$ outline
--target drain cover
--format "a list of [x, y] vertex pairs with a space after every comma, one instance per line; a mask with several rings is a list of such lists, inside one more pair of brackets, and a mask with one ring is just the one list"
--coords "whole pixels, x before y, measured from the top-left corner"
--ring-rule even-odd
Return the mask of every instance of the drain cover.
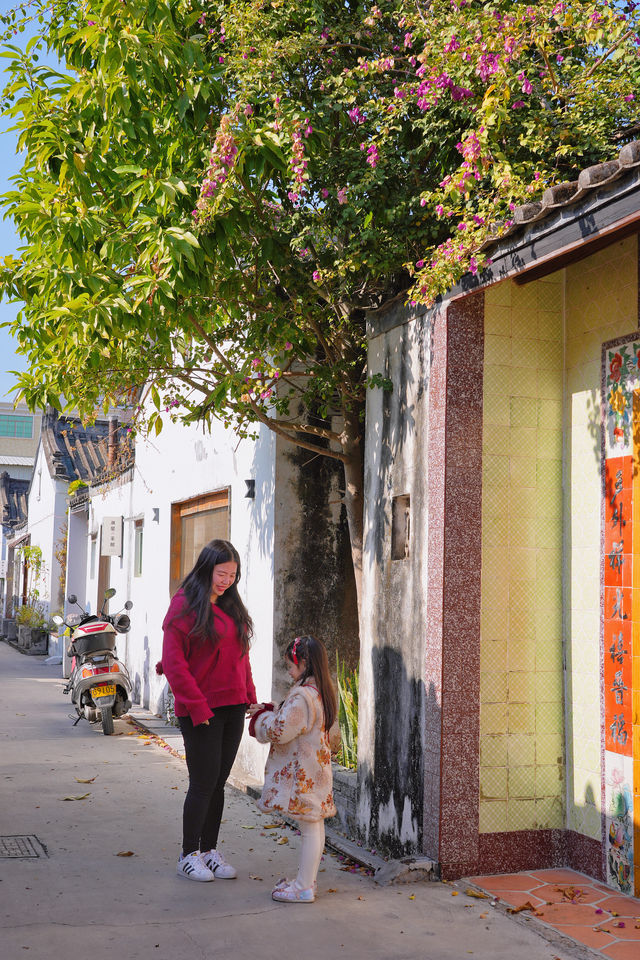
[[13, 858], [45, 858], [48, 856], [45, 848], [35, 835], [24, 835], [20, 836], [0, 836], [0, 859]]

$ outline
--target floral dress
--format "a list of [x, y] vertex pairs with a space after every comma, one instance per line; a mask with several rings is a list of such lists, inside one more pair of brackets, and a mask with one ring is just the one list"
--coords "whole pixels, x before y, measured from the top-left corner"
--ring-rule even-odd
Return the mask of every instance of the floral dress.
[[333, 783], [330, 755], [338, 749], [341, 737], [336, 723], [328, 733], [324, 728], [324, 713], [321, 698], [310, 677], [304, 685], [295, 684], [278, 710], [259, 714], [255, 726], [255, 736], [259, 742], [271, 744], [265, 771], [265, 780], [262, 796], [256, 803], [263, 812], [285, 813], [295, 819], [314, 821], [334, 816], [336, 812], [332, 791]]

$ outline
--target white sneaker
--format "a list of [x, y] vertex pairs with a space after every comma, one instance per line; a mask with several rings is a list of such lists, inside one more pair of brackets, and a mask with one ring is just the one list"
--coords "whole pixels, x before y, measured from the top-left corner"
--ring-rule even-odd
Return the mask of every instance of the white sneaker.
[[225, 858], [215, 848], [205, 852], [201, 856], [203, 862], [217, 879], [232, 879], [237, 877], [237, 872], [235, 868], [225, 860]]
[[211, 881], [215, 879], [213, 872], [204, 863], [199, 852], [194, 852], [188, 855], [179, 857], [176, 870], [177, 874], [191, 880], [206, 882]]

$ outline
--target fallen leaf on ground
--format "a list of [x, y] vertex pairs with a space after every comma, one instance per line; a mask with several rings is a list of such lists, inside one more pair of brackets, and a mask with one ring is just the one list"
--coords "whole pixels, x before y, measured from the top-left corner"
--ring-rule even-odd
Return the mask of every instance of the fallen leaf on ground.
[[453, 896], [457, 896], [459, 892], [457, 891], [452, 891], [451, 894]]
[[364, 901], [365, 898], [361, 896], [358, 896], [357, 900], [358, 899], [360, 901]]
[[241, 825], [241, 828], [244, 829], [255, 829], [255, 826], [253, 825]]
[[415, 900], [415, 894], [413, 894], [409, 896], [410, 901], [411, 900]]
[[511, 914], [516, 914], [525, 911], [531, 911], [537, 913], [535, 908], [528, 900], [527, 902], [518, 907], [511, 907], [507, 908], [507, 912]]
[[277, 841], [278, 845], [287, 844], [289, 841], [287, 837], [286, 837], [280, 837]]
[[76, 796], [68, 796], [58, 799], [65, 801], [71, 801], [82, 800], [91, 795], [89, 792], [82, 795]]
[[96, 776], [93, 777], [89, 779], [83, 779], [75, 777], [76, 782], [83, 784], [89, 784], [94, 782], [96, 778]]
[[121, 857], [128, 857], [135, 856], [135, 852], [128, 850], [130, 851], [121, 851], [116, 854], [116, 856]]
[[465, 891], [465, 895], [479, 899], [488, 899], [488, 895], [482, 892], [475, 890], [471, 888], [467, 888]]
[[262, 877], [253, 875], [250, 875], [250, 879], [258, 881], [262, 881], [263, 879]]
[[337, 889], [335, 888], [330, 888], [326, 891], [329, 893], [336, 893], [337, 891]]
[[266, 825], [265, 826], [264, 824], [263, 829], [268, 830], [281, 828], [284, 825], [281, 823], [271, 823]]

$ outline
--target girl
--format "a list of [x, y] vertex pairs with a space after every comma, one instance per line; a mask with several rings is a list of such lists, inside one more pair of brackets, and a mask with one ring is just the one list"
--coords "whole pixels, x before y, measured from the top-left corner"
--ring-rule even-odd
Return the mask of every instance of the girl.
[[332, 791], [331, 753], [338, 749], [340, 737], [336, 722], [336, 699], [331, 679], [326, 649], [320, 641], [310, 636], [301, 636], [291, 642], [284, 653], [288, 672], [295, 685], [275, 712], [272, 704], [255, 706], [248, 711], [251, 715], [250, 732], [259, 742], [271, 744], [265, 771], [265, 782], [261, 798], [256, 804], [262, 811], [284, 813], [298, 821], [302, 839], [299, 868], [296, 880], [280, 880], [271, 894], [276, 901], [309, 903], [315, 900], [316, 879], [325, 841], [324, 819], [336, 814]]
[[163, 624], [164, 636], [162, 660], [157, 671], [165, 674], [175, 698], [175, 712], [184, 740], [189, 782], [183, 813], [183, 847], [177, 866], [177, 875], [196, 881], [234, 878], [238, 873], [216, 849], [224, 802], [224, 788], [241, 740], [247, 706], [258, 707], [248, 654], [249, 642], [253, 632], [251, 619], [236, 588], [241, 576], [239, 555], [229, 541], [213, 540], [203, 548], [195, 565], [172, 600]]

